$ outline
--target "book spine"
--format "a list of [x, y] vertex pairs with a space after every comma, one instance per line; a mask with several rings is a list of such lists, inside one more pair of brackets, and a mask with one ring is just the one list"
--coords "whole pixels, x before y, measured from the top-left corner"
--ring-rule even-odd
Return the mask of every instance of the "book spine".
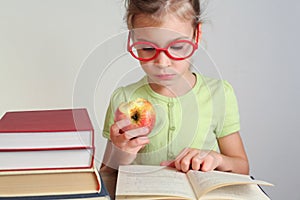
[[92, 134], [92, 145], [93, 151], [91, 163], [90, 167], [93, 167], [94, 166], [95, 154], [96, 149], [95, 142], [94, 129], [91, 130], [92, 132], [91, 136]]
[[94, 126], [93, 128], [92, 122], [89, 116], [88, 110], [86, 109], [84, 109], [84, 114], [86, 115], [87, 123], [88, 125], [89, 123], [89, 127], [88, 130], [91, 131], [91, 142], [93, 150], [92, 158], [90, 166], [90, 168], [94, 167], [95, 155], [94, 151], [95, 152], [96, 151], [95, 140], [95, 135]]

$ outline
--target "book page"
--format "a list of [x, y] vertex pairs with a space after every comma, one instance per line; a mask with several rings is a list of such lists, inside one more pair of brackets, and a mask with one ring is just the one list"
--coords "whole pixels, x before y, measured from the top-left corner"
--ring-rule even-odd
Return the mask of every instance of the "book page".
[[266, 195], [261, 190], [256, 184], [243, 184], [239, 185], [231, 185], [218, 188], [207, 193], [205, 195], [201, 197], [201, 200], [206, 200], [225, 199], [235, 199], [246, 200], [244, 199], [251, 200], [269, 200], [270, 198]]
[[214, 190], [214, 189], [230, 185], [247, 184], [254, 184], [269, 185], [273, 185], [264, 181], [256, 180], [251, 179], [249, 176], [245, 175], [217, 171], [205, 172], [190, 170], [187, 174], [188, 178], [189, 178], [191, 183], [198, 198], [202, 196], [210, 191]]
[[82, 149], [50, 150], [37, 150], [9, 151], [5, 151], [1, 152], [0, 157], [0, 171], [15, 170], [38, 169], [56, 169], [79, 168], [86, 168], [91, 167], [93, 160], [94, 150], [92, 149], [80, 148]]
[[6, 174], [0, 174], [0, 183], [5, 183], [0, 185], [0, 195], [8, 197], [29, 196], [55, 195], [72, 194], [76, 194], [95, 193], [100, 191], [101, 187], [99, 176], [97, 171], [86, 171], [74, 170], [73, 172], [69, 171], [65, 172], [62, 171], [55, 173], [53, 171], [50, 173], [38, 173], [10, 174], [4, 175]]
[[136, 196], [140, 198], [142, 195], [145, 200], [146, 196], [159, 197], [167, 197], [171, 196], [176, 197], [181, 197], [191, 199], [195, 199], [195, 195], [191, 186], [186, 176], [186, 174], [175, 170], [176, 169], [159, 166], [155, 166], [130, 165], [126, 166], [120, 166], [119, 171], [117, 183], [116, 192], [117, 199], [128, 196]]

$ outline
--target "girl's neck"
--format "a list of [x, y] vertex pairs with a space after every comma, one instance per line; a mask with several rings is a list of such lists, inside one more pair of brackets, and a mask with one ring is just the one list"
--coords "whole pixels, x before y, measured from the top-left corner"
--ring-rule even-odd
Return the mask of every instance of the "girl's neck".
[[167, 85], [163, 85], [152, 82], [148, 79], [149, 85], [153, 91], [161, 95], [169, 97], [176, 97], [184, 95], [187, 93], [195, 86], [197, 79], [196, 80], [196, 75], [191, 72], [186, 77], [182, 77], [177, 81], [173, 84]]

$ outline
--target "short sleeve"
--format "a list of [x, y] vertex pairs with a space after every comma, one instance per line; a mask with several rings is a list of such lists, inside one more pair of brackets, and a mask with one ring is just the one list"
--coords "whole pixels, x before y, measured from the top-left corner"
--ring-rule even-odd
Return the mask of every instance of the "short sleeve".
[[111, 96], [109, 105], [106, 112], [105, 120], [103, 130], [103, 134], [102, 132], [104, 138], [110, 139], [110, 128], [111, 126], [114, 122], [114, 114], [117, 108], [120, 104], [121, 103], [125, 101], [125, 97], [122, 86], [121, 88], [116, 89]]
[[238, 105], [235, 93], [232, 87], [227, 81], [223, 81], [224, 99], [224, 109], [222, 109], [224, 113], [223, 118], [220, 123], [219, 125], [219, 129], [216, 134], [217, 134], [217, 138], [223, 137], [240, 130], [240, 119]]

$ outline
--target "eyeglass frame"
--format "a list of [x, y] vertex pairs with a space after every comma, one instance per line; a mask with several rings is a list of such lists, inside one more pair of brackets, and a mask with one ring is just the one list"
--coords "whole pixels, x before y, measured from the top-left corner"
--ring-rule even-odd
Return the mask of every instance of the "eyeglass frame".
[[[192, 56], [197, 49], [198, 49], [199, 31], [199, 26], [198, 24], [196, 32], [195, 43], [189, 40], [182, 40], [184, 39], [179, 40], [175, 40], [169, 43], [165, 48], [161, 48], [154, 44], [155, 43], [145, 41], [141, 41], [133, 42], [130, 46], [131, 30], [129, 31], [127, 45], [127, 51], [130, 52], [131, 55], [138, 60], [141, 61], [145, 62], [153, 60], [158, 57], [158, 55], [162, 52], [163, 52], [170, 58], [177, 61], [184, 60]], [[191, 44], [193, 48], [192, 52], [188, 55], [184, 57], [180, 58], [175, 57], [170, 54], [168, 50], [170, 46], [171, 46], [176, 43], [180, 43], [178, 42], [185, 42]], [[156, 52], [155, 53], [152, 57], [148, 58], [143, 58], [139, 57], [134, 54], [132, 49], [134, 45], [138, 45], [136, 44], [146, 44], [151, 46], [154, 47]]]

